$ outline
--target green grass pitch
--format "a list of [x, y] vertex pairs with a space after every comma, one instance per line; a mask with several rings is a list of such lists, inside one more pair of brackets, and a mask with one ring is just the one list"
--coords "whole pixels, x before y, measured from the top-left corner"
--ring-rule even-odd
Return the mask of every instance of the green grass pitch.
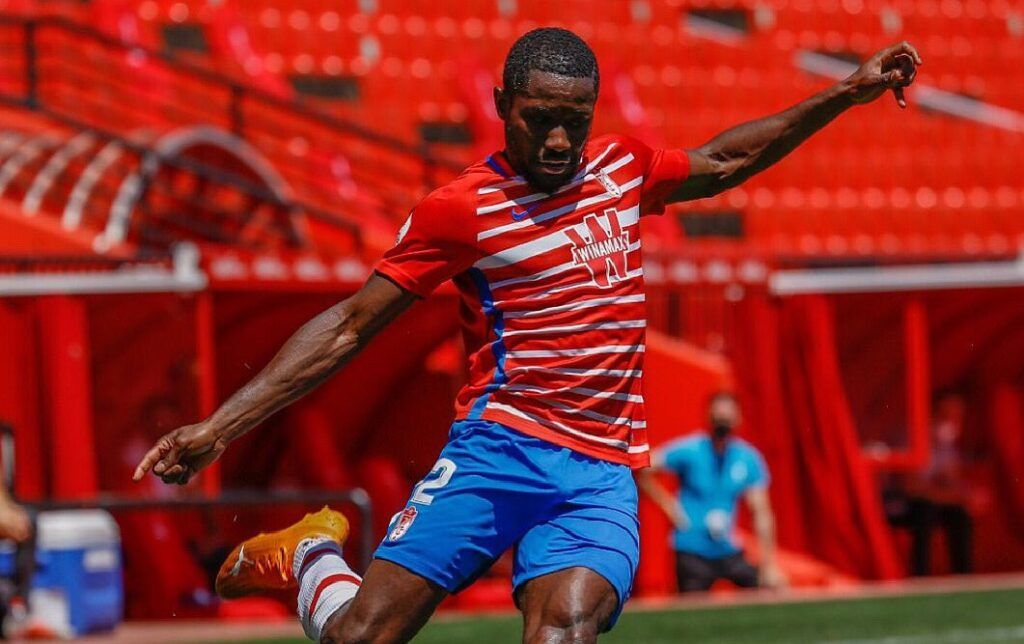
[[[626, 612], [613, 632], [600, 639], [605, 644], [745, 643], [916, 644], [988, 644], [996, 642], [1024, 642], [1024, 589], [822, 601], [765, 605], [728, 606], [652, 612]], [[521, 641], [520, 621], [513, 617], [441, 621], [430, 624], [414, 641], [419, 644], [451, 644], [477, 642], [492, 644], [513, 644]], [[248, 644], [298, 644], [309, 640], [258, 640]]]

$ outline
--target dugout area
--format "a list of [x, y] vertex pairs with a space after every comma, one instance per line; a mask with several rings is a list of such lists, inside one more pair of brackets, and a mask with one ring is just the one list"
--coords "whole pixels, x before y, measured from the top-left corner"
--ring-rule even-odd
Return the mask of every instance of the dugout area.
[[[720, 314], [707, 324], [722, 331], [722, 350], [713, 352], [651, 331], [645, 385], [653, 446], [700, 426], [705, 398], [720, 387], [736, 386], [747, 411], [743, 435], [763, 451], [770, 467], [783, 563], [796, 585], [832, 586], [858, 579], [892, 579], [904, 576], [908, 537], [887, 524], [879, 490], [888, 473], [915, 469], [927, 460], [931, 392], [956, 387], [965, 392], [970, 410], [964, 448], [978, 463], [971, 476], [991, 497], [990, 508], [976, 518], [975, 564], [979, 572], [1009, 571], [1024, 564], [1008, 556], [1020, 538], [1024, 503], [1017, 480], [1024, 457], [1024, 334], [1020, 285], [1003, 283], [865, 293], [821, 284], [828, 272], [815, 271], [818, 287], [792, 287], [791, 272], [775, 271], [763, 285], [747, 284], [740, 298], [720, 285], [661, 285], [651, 291], [652, 328], [663, 328], [667, 311], [701, 289], [700, 298], [719, 296]], [[0, 301], [0, 409], [15, 431], [18, 448], [17, 492], [23, 499], [87, 499], [106, 494], [159, 497], [219, 494], [224, 489], [367, 489], [376, 509], [372, 529], [377, 536], [440, 451], [451, 419], [451, 402], [464, 376], [454, 291], [444, 289], [393, 325], [342, 374], [235, 445], [220, 465], [187, 489], [169, 489], [152, 480], [136, 487], [129, 482], [132, 468], [152, 438], [205, 414], [263, 365], [295, 327], [354, 288], [356, 283], [306, 284], [212, 278], [204, 288], [174, 292], [20, 296]], [[298, 513], [301, 509], [277, 509], [177, 514], [156, 511], [119, 517], [125, 538], [129, 616], [160, 617], [174, 610], [207, 615], [213, 604], [182, 605], [208, 582], [202, 563], [215, 559], [218, 547]], [[641, 509], [643, 553], [636, 589], [638, 597], [673, 591], [666, 522], [645, 500]], [[507, 581], [500, 563], [493, 577], [449, 603], [456, 607], [508, 606]], [[161, 561], [142, 572], [139, 561]], [[879, 443], [891, 446], [879, 457]]]

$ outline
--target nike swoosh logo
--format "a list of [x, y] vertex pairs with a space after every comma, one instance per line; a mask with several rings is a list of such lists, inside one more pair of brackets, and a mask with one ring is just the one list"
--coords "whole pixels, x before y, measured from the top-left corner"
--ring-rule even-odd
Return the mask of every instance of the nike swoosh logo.
[[236, 576], [240, 574], [242, 565], [245, 563], [244, 550], [244, 544], [240, 549], [238, 559], [232, 568], [230, 572], [231, 576]]
[[520, 221], [528, 217], [540, 204], [539, 203], [528, 207], [524, 210], [513, 207], [511, 211], [511, 215], [514, 221]]

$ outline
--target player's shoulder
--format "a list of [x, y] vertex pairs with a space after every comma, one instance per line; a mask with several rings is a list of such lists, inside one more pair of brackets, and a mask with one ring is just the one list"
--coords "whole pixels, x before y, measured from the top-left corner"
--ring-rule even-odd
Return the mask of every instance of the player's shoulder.
[[642, 158], [645, 158], [652, 153], [652, 148], [641, 140], [629, 135], [618, 133], [611, 133], [592, 138], [588, 144], [595, 154], [600, 154], [606, 150], [613, 152], [619, 152], [613, 156], [619, 156], [631, 153]]
[[477, 189], [472, 183], [464, 180], [461, 176], [434, 189], [421, 199], [413, 208], [413, 213], [419, 217], [434, 220], [439, 219], [462, 222], [471, 221], [475, 214], [477, 194]]
[[490, 186], [501, 182], [505, 179], [483, 160], [469, 166], [456, 177], [428, 193], [415, 207], [416, 211], [442, 212], [449, 216], [471, 216], [475, 215], [481, 191]]
[[747, 440], [737, 437], [733, 437], [734, 443], [739, 449], [745, 455], [756, 460], [762, 459], [763, 457], [759, 449]]
[[673, 440], [664, 446], [668, 450], [693, 453], [698, 451], [705, 446], [709, 439], [708, 435], [702, 431], [699, 430]]

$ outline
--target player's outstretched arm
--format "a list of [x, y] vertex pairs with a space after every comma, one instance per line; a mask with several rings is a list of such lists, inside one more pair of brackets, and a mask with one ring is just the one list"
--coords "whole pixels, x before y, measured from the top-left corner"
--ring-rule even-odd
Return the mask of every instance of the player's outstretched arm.
[[668, 198], [669, 203], [709, 197], [735, 186], [772, 165], [788, 154], [804, 141], [853, 105], [873, 101], [891, 89], [900, 108], [907, 107], [902, 88], [911, 84], [922, 60], [916, 49], [905, 41], [880, 51], [870, 58], [852, 75], [824, 91], [779, 113], [734, 127], [716, 136], [698, 149], [688, 151], [691, 168], [689, 178]]
[[355, 295], [326, 310], [303, 325], [290, 337], [262, 371], [221, 405], [213, 415], [199, 423], [182, 427], [165, 435], [149, 450], [136, 469], [133, 478], [138, 482], [150, 469], [166, 483], [185, 484], [199, 471], [217, 459], [231, 441], [244, 434], [275, 412], [312, 390], [345, 364], [378, 332], [412, 304], [417, 297], [375, 273]]

